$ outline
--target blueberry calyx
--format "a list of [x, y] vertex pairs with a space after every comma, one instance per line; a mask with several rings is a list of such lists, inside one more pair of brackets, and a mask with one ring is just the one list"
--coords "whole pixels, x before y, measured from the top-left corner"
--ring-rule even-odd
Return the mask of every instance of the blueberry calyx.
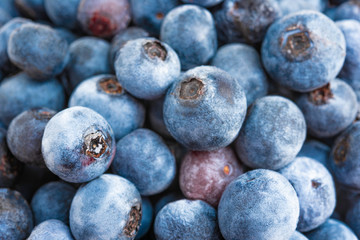
[[158, 41], [148, 41], [150, 42], [146, 42], [143, 47], [145, 51], [145, 52], [151, 59], [158, 58], [159, 58], [164, 61], [166, 59], [167, 55], [167, 51], [165, 47]]
[[334, 161], [336, 165], [338, 165], [346, 161], [346, 155], [348, 150], [349, 144], [347, 140], [347, 138], [343, 138], [336, 146], [334, 152]]
[[310, 32], [304, 29], [304, 27], [300, 25], [297, 25], [288, 27], [281, 37], [280, 42], [284, 54], [287, 59], [291, 61], [304, 61], [311, 58], [313, 52], [314, 46], [313, 42], [310, 36]]
[[103, 134], [101, 131], [97, 131], [97, 132], [86, 135], [84, 139], [84, 151], [86, 155], [91, 156], [95, 158], [98, 158], [103, 155], [108, 147]]
[[309, 101], [316, 105], [323, 105], [328, 103], [329, 99], [333, 98], [333, 94], [330, 87], [330, 83], [329, 83], [324, 86], [313, 91], [309, 93]]
[[127, 223], [124, 228], [124, 233], [129, 237], [134, 237], [138, 231], [140, 226], [142, 215], [141, 206], [139, 205], [135, 205], [137, 206], [132, 206], [129, 216], [129, 221], [128, 219]]
[[322, 183], [317, 180], [312, 180], [311, 183], [313, 188], [316, 189], [321, 185], [321, 184]]
[[203, 95], [205, 89], [204, 88], [205, 84], [199, 79], [195, 78], [191, 78], [188, 80], [186, 80], [181, 83], [180, 92], [180, 98], [186, 100], [193, 100], [197, 99], [202, 95]]
[[123, 91], [123, 89], [120, 83], [115, 79], [111, 77], [106, 77], [102, 79], [98, 82], [98, 84], [99, 88], [103, 91], [108, 94], [115, 95], [121, 94]]

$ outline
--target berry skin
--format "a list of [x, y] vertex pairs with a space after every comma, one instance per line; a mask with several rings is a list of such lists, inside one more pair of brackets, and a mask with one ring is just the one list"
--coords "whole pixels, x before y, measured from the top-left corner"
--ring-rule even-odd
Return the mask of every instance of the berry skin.
[[110, 49], [110, 44], [104, 40], [98, 38], [92, 37], [81, 37], [72, 43], [69, 48], [69, 56], [70, 54], [69, 62], [65, 70], [66, 75], [67, 79], [68, 90], [71, 92], [79, 83], [88, 78], [101, 74], [110, 74], [111, 70], [110, 64], [108, 56]]
[[70, 223], [69, 222], [69, 216], [70, 206], [73, 198], [76, 192], [75, 188], [68, 184], [60, 181], [53, 181], [55, 182], [50, 182], [42, 186], [37, 190], [32, 199], [31, 203], [31, 207], [33, 211], [35, 224], [36, 225], [40, 224], [40, 223], [50, 219], [56, 219], [61, 221], [66, 224]]
[[339, 77], [350, 85], [354, 90], [357, 96], [358, 100], [360, 100], [360, 85], [359, 81], [360, 71], [360, 44], [359, 40], [360, 36], [360, 22], [355, 20], [344, 20], [340, 21], [337, 21], [336, 24], [343, 33], [345, 38], [346, 44], [346, 56], [344, 64], [342, 69], [339, 75]]
[[111, 126], [114, 132], [115, 138], [118, 140], [138, 128], [142, 127], [145, 120], [145, 109], [141, 102], [134, 98], [126, 92], [118, 82], [114, 75], [97, 75], [84, 81], [75, 89], [70, 98], [69, 103], [69, 107], [78, 106], [88, 107], [88, 108], [92, 109], [103, 116]]
[[236, 138], [245, 117], [246, 111], [246, 100], [245, 93], [236, 80], [224, 71], [214, 67], [206, 66], [202, 66], [190, 70], [183, 74], [172, 86], [167, 93], [164, 104], [164, 120], [167, 128], [173, 137], [180, 143], [190, 150], [207, 151], [219, 149], [228, 145]]
[[360, 139], [360, 122], [357, 121], [351, 125], [343, 132], [336, 138], [335, 142], [332, 147], [329, 162], [330, 168], [333, 174], [336, 181], [346, 187], [351, 188], [355, 190], [360, 190], [360, 150], [358, 146]]
[[44, 0], [44, 6], [47, 14], [51, 20], [55, 25], [72, 29], [76, 28], [78, 24], [77, 19], [77, 12], [80, 1], [81, 0], [65, 0], [67, 1], [59, 0]]
[[104, 118], [93, 110], [84, 107], [76, 106], [64, 110], [56, 114], [46, 125], [42, 141], [42, 152], [47, 168], [62, 179], [69, 182], [80, 183], [89, 181], [103, 174], [109, 167], [114, 157], [116, 149], [116, 144], [114, 135], [110, 126]]
[[42, 80], [51, 78], [61, 73], [64, 69], [68, 60], [68, 45], [65, 39], [64, 39], [53, 29], [44, 25], [31, 23], [27, 23], [17, 28], [11, 34], [8, 43], [8, 56], [12, 63], [27, 73], [31, 78]]
[[118, 141], [116, 155], [112, 167], [113, 172], [131, 181], [138, 189], [141, 195], [146, 196], [157, 194], [165, 190], [171, 183], [175, 177], [176, 169], [176, 165], [174, 157], [159, 135], [148, 129], [138, 129], [124, 137]]
[[206, 63], [215, 55], [217, 47], [217, 36], [214, 21], [210, 12], [204, 8], [193, 5], [182, 5], [171, 10], [166, 16], [161, 27], [160, 40], [171, 46], [178, 54], [181, 64], [182, 70], [187, 70]]
[[22, 167], [21, 163], [16, 159], [15, 159], [8, 148], [6, 138], [7, 133], [6, 130], [0, 127], [0, 181], [0, 188], [8, 188], [12, 187], [15, 181], [20, 174]]
[[96, 239], [100, 240], [111, 239], [134, 239], [139, 229], [140, 223], [142, 216], [142, 207], [140, 194], [132, 183], [121, 177], [111, 174], [104, 174], [98, 178], [79, 188], [72, 202], [70, 212], [70, 225], [72, 233], [77, 240], [84, 239]]
[[26, 164], [41, 167], [46, 167], [44, 162], [41, 151], [41, 144], [44, 131], [45, 127], [48, 122], [56, 113], [55, 111], [45, 108], [37, 108], [23, 112], [13, 119], [9, 126], [7, 134], [7, 140], [8, 146], [13, 155], [20, 161]]
[[50, 79], [44, 82], [39, 82], [31, 78], [25, 73], [21, 72], [13, 76], [4, 79], [0, 86], [0, 101], [1, 105], [0, 110], [0, 119], [4, 124], [8, 126], [12, 120], [14, 118], [19, 114], [29, 109], [43, 107], [55, 110], [56, 111], [63, 109], [65, 102], [65, 93], [61, 84], [56, 79]]
[[302, 11], [287, 15], [270, 26], [263, 41], [261, 50], [262, 60], [265, 68], [267, 72], [275, 82], [292, 90], [302, 92], [308, 92], [323, 86], [335, 78], [342, 68], [345, 59], [346, 51], [346, 46], [343, 34], [333, 21], [321, 13], [309, 10], [307, 11]]
[[316, 89], [308, 93], [301, 94], [296, 103], [303, 113], [305, 118], [309, 134], [321, 138], [332, 137], [338, 134], [347, 128], [355, 119], [357, 113], [358, 105], [356, 94], [348, 84], [338, 79], [334, 79], [322, 88]]
[[261, 239], [274, 240], [287, 240], [291, 237], [295, 230], [299, 214], [299, 203], [294, 189], [285, 177], [280, 174], [270, 170], [260, 169], [251, 171], [241, 175], [229, 184], [225, 190], [221, 198], [218, 209], [218, 217], [220, 229], [222, 234], [225, 239], [236, 239], [257, 240]]
[[328, 219], [328, 220], [313, 231], [306, 233], [306, 236], [311, 240], [322, 240], [326, 239], [337, 240], [358, 240], [358, 239], [352, 230], [347, 226], [343, 223], [335, 219]]
[[334, 17], [336, 21], [340, 20], [351, 19], [355, 20], [360, 21], [360, 5], [358, 1], [356, 0], [351, 0], [343, 3], [339, 6], [336, 9], [335, 13], [335, 17]]
[[268, 90], [268, 86], [267, 77], [262, 65], [258, 52], [252, 47], [244, 44], [229, 44], [221, 47], [217, 52], [215, 56], [212, 61], [211, 65], [215, 66], [226, 71], [236, 79], [243, 88], [245, 92], [247, 101], [247, 105], [249, 106], [258, 98], [262, 97], [266, 95]]
[[151, 35], [155, 36], [159, 35], [162, 23], [166, 14], [171, 10], [179, 5], [179, 0], [149, 0], [145, 1], [141, 0], [130, 0], [132, 8], [132, 14], [134, 23], [138, 26], [143, 28], [148, 31]]
[[299, 199], [300, 207], [300, 214], [297, 229], [298, 231], [305, 232], [315, 229], [326, 221], [330, 217], [334, 210], [336, 201], [336, 196], [334, 182], [330, 173], [322, 164], [310, 158], [304, 157], [297, 157], [294, 161], [285, 167], [279, 170], [282, 175], [287, 178], [294, 188]]
[[180, 74], [180, 62], [178, 57], [174, 50], [168, 45], [154, 38], [138, 38], [140, 39], [131, 40], [125, 43], [123, 47], [118, 52], [115, 63], [115, 71], [119, 82], [129, 93], [138, 98], [149, 100], [153, 100], [159, 98], [166, 93], [167, 90], [173, 82], [177, 79]]
[[81, 0], [78, 9], [77, 18], [80, 23], [83, 30], [89, 34], [99, 37], [105, 38], [114, 36], [117, 33], [126, 28], [129, 23], [131, 19], [130, 6], [128, 0], [100, 0], [102, 1], [94, 0]]
[[33, 227], [33, 218], [31, 210], [28, 204], [19, 192], [9, 189], [3, 188], [0, 191], [0, 200], [1, 204], [0, 215], [1, 222], [0, 233], [1, 238], [8, 240], [26, 239], [29, 235]]
[[297, 231], [296, 230], [289, 240], [310, 240], [306, 237], [301, 233]]
[[235, 149], [239, 157], [243, 163], [252, 168], [262, 168], [276, 170], [281, 168], [293, 161], [303, 145], [306, 135], [306, 127], [305, 120], [301, 111], [293, 102], [285, 98], [277, 96], [267, 96], [262, 98], [257, 99], [249, 109], [247, 115], [236, 142]]
[[221, 238], [217, 223], [217, 215], [215, 209], [206, 203], [200, 200], [187, 200], [183, 199], [167, 204], [160, 210], [155, 219], [154, 228], [155, 236], [157, 240], [167, 240], [184, 239], [200, 240], [204, 239], [213, 240], [220, 240]]
[[182, 2], [190, 4], [195, 4], [205, 7], [212, 7], [224, 1], [222, 0], [182, 0]]
[[216, 208], [223, 192], [228, 184], [237, 177], [245, 172], [244, 168], [240, 162], [239, 163], [234, 152], [231, 148], [227, 147], [215, 151], [205, 152], [199, 152], [191, 151], [186, 154], [182, 161], [179, 176], [180, 187], [185, 197], [189, 199], [197, 199], [202, 200]]
[[60, 221], [55, 219], [51, 219], [44, 222], [43, 222], [35, 227], [27, 240], [36, 240], [51, 239], [72, 240], [73, 240], [73, 238], [71, 234], [70, 229], [67, 225]]
[[116, 57], [121, 47], [125, 46], [124, 45], [127, 41], [136, 39], [149, 37], [149, 33], [143, 29], [138, 27], [129, 27], [115, 35], [112, 40], [110, 50], [109, 57], [111, 65], [113, 68], [116, 58]]

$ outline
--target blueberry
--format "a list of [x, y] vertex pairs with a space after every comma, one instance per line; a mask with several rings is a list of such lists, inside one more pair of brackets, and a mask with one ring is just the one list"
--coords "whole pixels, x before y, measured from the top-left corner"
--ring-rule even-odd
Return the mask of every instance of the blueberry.
[[67, 1], [59, 0], [44, 0], [44, 6], [47, 14], [51, 20], [55, 25], [65, 27], [71, 29], [72, 29], [76, 28], [78, 24], [77, 19], [77, 11], [81, 0], [65, 0]]
[[354, 232], [357, 236], [359, 239], [360, 237], [360, 199], [359, 197], [355, 203], [354, 201], [354, 205], [347, 211], [346, 216], [346, 222]]
[[0, 234], [1, 238], [8, 240], [26, 239], [29, 235], [33, 227], [33, 222], [31, 209], [26, 201], [19, 192], [10, 189], [2, 188], [0, 191], [0, 200], [1, 204], [0, 213], [1, 224], [0, 225]]
[[213, 59], [211, 64], [226, 71], [236, 79], [245, 91], [248, 107], [256, 98], [262, 97], [266, 95], [268, 90], [268, 86], [266, 74], [263, 69], [261, 61], [258, 53], [253, 47], [243, 44], [229, 44], [221, 47], [217, 52]]
[[186, 154], [182, 161], [180, 170], [179, 179], [180, 187], [185, 197], [189, 199], [197, 199], [202, 200], [216, 208], [223, 192], [228, 184], [237, 177], [245, 172], [244, 168], [237, 158], [234, 151], [229, 147], [214, 151], [204, 152], [199, 152], [191, 151]]
[[360, 21], [360, 5], [358, 1], [356, 0], [351, 0], [343, 3], [339, 6], [337, 8], [335, 14], [335, 20], [353, 19], [356, 20]]
[[328, 219], [327, 221], [320, 226], [314, 230], [306, 234], [309, 239], [310, 240], [324, 240], [328, 239], [335, 240], [358, 240], [358, 239], [352, 230], [347, 226], [343, 223], [337, 220], [333, 219]]
[[[360, 44], [359, 40], [360, 36], [360, 23], [355, 20], [344, 20], [336, 22], [336, 24], [344, 34], [346, 42], [346, 55], [345, 62], [341, 71], [339, 77], [345, 81], [353, 88], [357, 95], [360, 101], [360, 85], [359, 81], [360, 69]], [[360, 12], [360, 7], [359, 10]]]
[[225, 43], [234, 42], [245, 42], [253, 44], [260, 43], [264, 38], [267, 28], [274, 22], [281, 17], [294, 12], [307, 9], [321, 11], [325, 6], [325, 0], [315, 0], [311, 1], [305, 0], [299, 0], [295, 1], [289, 0], [225, 0], [221, 8], [214, 13], [217, 28], [220, 40]]
[[45, 108], [37, 108], [35, 109], [27, 110], [20, 114], [12, 120], [9, 126], [7, 134], [7, 140], [8, 146], [13, 155], [20, 161], [26, 164], [42, 167], [46, 167], [42, 156], [41, 149], [41, 143], [45, 127], [48, 122], [56, 113], [55, 111]]
[[54, 219], [52, 219], [44, 222], [35, 227], [31, 234], [27, 240], [39, 240], [50, 239], [73, 240], [69, 227], [62, 222], [58, 220]]
[[205, 7], [212, 7], [221, 3], [222, 2], [224, 1], [222, 0], [182, 0], [182, 2], [191, 4], [195, 4]]
[[180, 200], [184, 198], [184, 196], [180, 193], [176, 191], [177, 192], [169, 192], [167, 193], [157, 200], [155, 207], [155, 211], [156, 215], [161, 209], [169, 203], [174, 202], [178, 200]]
[[200, 240], [204, 239], [213, 240], [220, 240], [221, 236], [217, 224], [217, 215], [215, 209], [206, 203], [200, 200], [187, 200], [183, 199], [168, 204], [162, 208], [156, 217], [154, 225], [154, 231], [157, 240], [166, 240], [185, 239]]
[[330, 154], [331, 148], [325, 144], [319, 141], [315, 140], [307, 140], [303, 145], [300, 151], [297, 156], [302, 157], [306, 157], [311, 158], [319, 162], [325, 166], [328, 170], [330, 169], [328, 161]]
[[110, 60], [111, 66], [113, 66], [116, 59], [117, 54], [120, 49], [127, 41], [132, 40], [139, 38], [142, 38], [149, 37], [149, 33], [143, 29], [138, 27], [130, 27], [120, 32], [113, 37], [111, 44], [109, 56]]
[[108, 122], [111, 126], [114, 132], [115, 137], [117, 140], [123, 137], [135, 129], [142, 127], [145, 119], [145, 108], [140, 102], [127, 93], [118, 82], [115, 76], [111, 75], [97, 75], [82, 82], [75, 90], [70, 97], [69, 104], [70, 107], [77, 106], [82, 106], [90, 108], [102, 115]]
[[330, 167], [336, 181], [345, 186], [351, 188], [360, 190], [360, 150], [358, 146], [360, 139], [360, 122], [355, 122], [343, 132], [336, 139], [335, 143], [333, 144], [329, 162]]
[[80, 23], [83, 30], [89, 34], [100, 37], [111, 37], [123, 29], [125, 29], [131, 20], [130, 5], [128, 0], [104, 0], [100, 1], [96, 0], [81, 0], [80, 4], [78, 8], [77, 18]]
[[326, 219], [330, 217], [334, 210], [336, 201], [335, 189], [334, 182], [331, 175], [325, 166], [313, 159], [305, 157], [297, 157], [294, 161], [285, 167], [279, 170], [282, 175], [286, 177], [293, 186], [299, 199], [300, 207], [300, 214], [297, 229], [298, 231], [305, 232], [312, 230], [316, 228], [326, 221]]
[[34, 220], [36, 225], [47, 220], [52, 219], [56, 219], [61, 221], [66, 224], [70, 223], [69, 222], [69, 216], [70, 206], [73, 198], [76, 192], [75, 188], [68, 184], [60, 181], [53, 181], [55, 182], [50, 182], [42, 186], [37, 190], [32, 199], [31, 203], [31, 207], [33, 211], [34, 216]]
[[0, 100], [1, 104], [0, 111], [0, 119], [4, 124], [9, 125], [12, 119], [24, 111], [38, 107], [44, 107], [58, 111], [64, 107], [65, 97], [64, 89], [60, 83], [54, 79], [50, 79], [44, 82], [39, 82], [34, 80], [24, 73], [21, 73], [4, 79], [0, 86]]
[[171, 183], [175, 176], [176, 166], [174, 157], [159, 135], [147, 129], [137, 129], [118, 141], [117, 146], [116, 144], [117, 149], [114, 161], [112, 165], [113, 172], [131, 181], [138, 189], [141, 195], [147, 196], [159, 193], [165, 190]]
[[159, 98], [164, 95], [171, 84], [177, 79], [180, 74], [180, 62], [174, 50], [168, 45], [153, 38], [140, 38], [126, 42], [117, 55], [115, 63], [115, 69], [118, 80], [123, 87], [130, 93], [136, 97], [143, 99], [151, 100]]
[[13, 17], [18, 17], [19, 15], [19, 13], [15, 4], [15, 1], [13, 0], [1, 0], [0, 3], [0, 8], [4, 10], [4, 11], [8, 13]]
[[75, 41], [78, 37], [78, 36], [74, 34], [74, 33], [69, 30], [65, 28], [54, 28], [54, 29], [62, 38], [66, 40], [68, 44], [70, 44]]
[[306, 136], [306, 124], [302, 113], [298, 107], [292, 102], [285, 98], [277, 96], [267, 96], [262, 98], [257, 99], [249, 109], [247, 115], [246, 119], [240, 131], [235, 148], [240, 159], [248, 166], [254, 168], [263, 168], [275, 170], [282, 168], [291, 162], [299, 152], [302, 146]]
[[76, 106], [64, 110], [56, 114], [46, 125], [42, 141], [42, 153], [47, 167], [55, 174], [65, 181], [79, 183], [89, 181], [97, 177], [106, 171], [109, 167], [114, 157], [116, 148], [116, 144], [113, 132], [110, 126], [102, 116], [94, 111], [88, 108]]
[[10, 36], [8, 43], [8, 56], [12, 63], [29, 74], [29, 76], [35, 79], [46, 79], [54, 77], [62, 72], [68, 60], [68, 45], [65, 39], [64, 39], [53, 29], [47, 26], [38, 24], [28, 23], [29, 24], [24, 24], [13, 31]]
[[336, 184], [337, 202], [336, 208], [335, 210], [338, 215], [340, 220], [345, 220], [346, 213], [359, 201], [360, 201], [360, 191], [355, 189], [352, 189], [342, 185], [338, 184]]
[[109, 74], [111, 71], [110, 63], [108, 57], [109, 52], [110, 48], [110, 44], [104, 40], [98, 38], [92, 37], [83, 37], [78, 39], [71, 44], [69, 48], [69, 56], [70, 54], [69, 62], [65, 70], [65, 72], [69, 82], [68, 82], [70, 90], [72, 90], [82, 81], [90, 77], [101, 74]]
[[267, 32], [261, 48], [262, 60], [265, 68], [274, 81], [290, 89], [301, 92], [307, 92], [326, 85], [331, 80], [333, 80], [340, 71], [344, 62], [346, 53], [345, 39], [342, 33], [332, 20], [321, 13], [313, 11], [301, 11], [285, 16], [271, 25]]
[[356, 94], [350, 86], [343, 81], [335, 78], [323, 87], [314, 90], [308, 93], [302, 93], [296, 102], [298, 106], [303, 112], [309, 132], [312, 136], [323, 138], [335, 136], [341, 132], [351, 124], [355, 119], [357, 112], [358, 106]]
[[287, 240], [291, 237], [295, 230], [299, 215], [299, 203], [294, 189], [286, 178], [275, 172], [270, 170], [259, 169], [251, 171], [241, 175], [229, 184], [225, 190], [221, 198], [218, 209], [218, 216], [220, 229], [222, 234], [225, 239], [238, 239], [257, 240], [261, 239], [274, 240]]
[[153, 216], [153, 208], [149, 198], [143, 197], [142, 200], [142, 215], [140, 227], [135, 239], [140, 239], [149, 231], [152, 224]]
[[296, 230], [289, 240], [308, 240], [308, 238], [306, 237], [301, 233], [297, 231]]
[[139, 228], [142, 215], [141, 202], [141, 198], [139, 193], [133, 184], [124, 178], [110, 174], [105, 174], [100, 177], [81, 187], [77, 192], [72, 202], [70, 212], [70, 225], [72, 233], [77, 240], [84, 239], [134, 239]]
[[7, 133], [6, 130], [0, 127], [0, 181], [0, 188], [12, 187], [12, 186], [17, 178], [20, 174], [21, 168], [22, 166], [18, 160], [14, 158], [14, 157], [9, 150], [7, 144], [6, 137]]
[[7, 22], [11, 20], [12, 17], [4, 10], [0, 8], [0, 27], [1, 27], [7, 23]]
[[0, 29], [0, 63], [1, 69], [5, 71], [9, 71], [9, 68], [11, 68], [7, 50], [8, 48], [8, 41], [12, 32], [16, 29], [18, 28], [25, 23], [29, 23], [30, 21], [26, 19], [17, 17], [18, 18], [14, 18], [8, 22], [3, 26]]
[[205, 66], [201, 66], [188, 71], [179, 78], [172, 86], [167, 93], [164, 104], [164, 120], [167, 128], [171, 134], [176, 140], [187, 148], [193, 150], [204, 151], [215, 150], [227, 146], [236, 138], [245, 117], [246, 111], [246, 100], [245, 93], [236, 80], [224, 71], [215, 67]]
[[179, 5], [179, 0], [149, 0], [145, 1], [141, 0], [130, 0], [132, 8], [132, 14], [134, 23], [138, 26], [142, 27], [154, 36], [158, 36], [160, 32], [161, 25], [165, 16], [168, 12], [174, 8]]
[[207, 63], [215, 55], [217, 47], [217, 38], [215, 26], [213, 18], [210, 12], [204, 8], [193, 5], [182, 5], [175, 8], [168, 13], [165, 17], [161, 28], [160, 39], [171, 46], [177, 53], [181, 62], [182, 69], [185, 70]]
[[45, 10], [44, 1], [45, 0], [14, 0], [15, 4], [17, 8], [21, 14], [32, 19], [46, 19], [47, 17]]
[[173, 138], [172, 137], [166, 127], [163, 116], [163, 107], [165, 99], [165, 96], [162, 97], [153, 101], [150, 101], [149, 108], [149, 120], [151, 128], [151, 129], [159, 134], [163, 137], [169, 139]]

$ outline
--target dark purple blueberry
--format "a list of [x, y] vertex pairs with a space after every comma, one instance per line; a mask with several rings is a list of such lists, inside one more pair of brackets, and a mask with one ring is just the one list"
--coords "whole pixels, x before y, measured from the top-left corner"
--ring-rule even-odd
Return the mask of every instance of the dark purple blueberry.
[[128, 0], [81, 0], [78, 9], [77, 18], [81, 25], [83, 30], [88, 33], [95, 36], [102, 37], [111, 37], [123, 29], [125, 29], [131, 20], [130, 5]]
[[56, 113], [55, 111], [45, 108], [37, 108], [23, 112], [13, 119], [8, 128], [7, 137], [7, 142], [10, 150], [15, 157], [20, 161], [26, 164], [32, 165], [40, 167], [46, 167], [42, 156], [41, 149], [41, 144], [44, 131], [45, 127], [48, 122]]
[[186, 198], [202, 200], [208, 203], [214, 207], [217, 207], [223, 192], [230, 182], [245, 172], [244, 168], [237, 158], [234, 152], [229, 146], [218, 150], [206, 152], [200, 152], [192, 151], [188, 152], [182, 161], [180, 170], [179, 181], [182, 192]]

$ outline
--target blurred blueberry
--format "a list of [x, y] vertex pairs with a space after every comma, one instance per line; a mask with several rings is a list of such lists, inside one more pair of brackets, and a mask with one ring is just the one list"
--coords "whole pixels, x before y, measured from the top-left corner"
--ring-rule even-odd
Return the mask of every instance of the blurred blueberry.
[[44, 107], [58, 111], [64, 107], [65, 101], [65, 94], [62, 86], [56, 79], [50, 79], [44, 82], [35, 81], [26, 74], [22, 72], [18, 74], [4, 79], [0, 86], [0, 101], [1, 105], [0, 110], [0, 119], [4, 124], [9, 125], [12, 119], [22, 112], [32, 108]]
[[134, 239], [139, 229], [142, 214], [141, 199], [140, 195], [135, 186], [127, 180], [118, 176], [110, 174], [104, 174], [98, 178], [79, 188], [72, 202], [70, 212], [70, 225], [72, 233], [76, 239]]
[[309, 231], [306, 235], [309, 239], [310, 240], [324, 240], [328, 239], [335, 240], [358, 240], [358, 239], [352, 230], [347, 226], [343, 223], [337, 220], [333, 219], [328, 219], [327, 221], [314, 230], [310, 232]]
[[360, 21], [360, 5], [358, 0], [349, 0], [351, 1], [346, 1], [339, 6], [337, 8], [335, 14], [335, 20], [353, 19], [354, 20]]
[[209, 11], [201, 7], [193, 5], [182, 5], [175, 8], [166, 15], [161, 28], [160, 39], [171, 46], [177, 53], [181, 62], [182, 69], [187, 70], [196, 66], [206, 64], [215, 55], [217, 47], [217, 38], [215, 26], [213, 18]]
[[66, 224], [70, 223], [69, 222], [69, 216], [70, 206], [73, 198], [77, 190], [69, 184], [59, 181], [50, 182], [40, 187], [36, 192], [33, 197], [31, 201], [31, 207], [33, 211], [35, 224], [36, 225], [40, 224], [40, 223], [50, 219], [56, 219], [61, 221]]
[[18, 17], [19, 15], [19, 13], [14, 0], [1, 0], [0, 3], [0, 8], [2, 9], [13, 17]]
[[224, 70], [234, 77], [244, 89], [247, 101], [247, 105], [249, 106], [258, 98], [262, 97], [266, 95], [268, 91], [268, 86], [266, 73], [263, 69], [261, 61], [258, 53], [253, 47], [243, 44], [229, 44], [221, 47], [217, 52], [211, 63], [212, 65]]
[[20, 13], [25, 16], [32, 19], [46, 19], [47, 17], [45, 10], [44, 1], [45, 0], [14, 0], [16, 6]]
[[182, 0], [182, 2], [190, 4], [195, 4], [205, 7], [212, 7], [224, 1], [222, 0]]
[[316, 160], [325, 166], [329, 171], [329, 165], [328, 161], [330, 154], [331, 148], [325, 144], [319, 141], [315, 140], [307, 140], [303, 145], [300, 151], [297, 156], [300, 157], [307, 157]]
[[71, 31], [64, 28], [54, 28], [54, 29], [62, 38], [66, 40], [69, 45], [73, 42], [79, 37], [72, 32]]
[[54, 77], [63, 71], [68, 61], [68, 45], [65, 39], [64, 39], [53, 29], [41, 24], [27, 23], [29, 24], [24, 24], [13, 31], [10, 36], [8, 43], [8, 55], [11, 62], [24, 71], [32, 78], [42, 80]]
[[73, 29], [77, 27], [78, 26], [77, 17], [77, 13], [79, 4], [81, 0], [43, 0], [44, 2], [44, 6], [47, 14], [53, 23], [58, 26], [65, 27], [69, 29]]
[[130, 0], [131, 3], [133, 20], [136, 25], [143, 28], [149, 32], [152, 36], [159, 36], [160, 32], [161, 25], [165, 16], [168, 12], [174, 8], [179, 5], [179, 0], [145, 0], [147, 1], [139, 0]]

